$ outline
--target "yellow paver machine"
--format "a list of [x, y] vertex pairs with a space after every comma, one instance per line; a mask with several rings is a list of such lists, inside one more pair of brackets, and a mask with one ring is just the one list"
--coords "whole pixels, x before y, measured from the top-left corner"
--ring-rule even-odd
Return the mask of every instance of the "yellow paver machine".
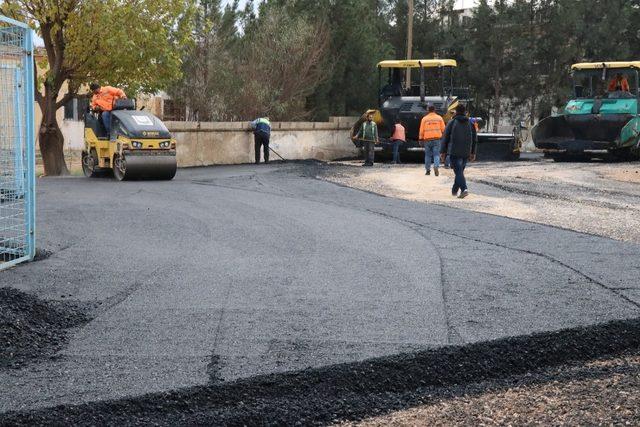
[[[456, 106], [460, 103], [466, 104], [468, 111], [472, 112], [472, 101], [469, 87], [455, 87], [454, 83], [457, 61], [453, 59], [417, 59], [413, 60], [384, 60], [377, 65], [379, 75], [378, 108], [367, 110], [352, 128], [352, 138], [356, 135], [368, 113], [373, 113], [379, 130], [380, 143], [376, 145], [376, 151], [391, 152], [391, 145], [389, 140], [396, 119], [400, 119], [406, 129], [406, 143], [401, 147], [401, 151], [412, 152], [424, 151], [418, 140], [419, 127], [422, 118], [427, 112], [428, 105], [433, 105], [447, 123], [454, 115]], [[521, 142], [515, 133], [506, 134], [478, 132], [478, 160], [515, 160], [520, 157]], [[410, 84], [405, 84], [406, 74], [412, 70], [416, 71], [411, 74]], [[354, 139], [355, 146], [361, 146], [361, 141]]]
[[103, 175], [112, 171], [117, 180], [154, 179], [170, 180], [175, 176], [177, 168], [176, 155], [176, 142], [162, 121], [149, 112], [136, 110], [134, 101], [127, 99], [117, 100], [111, 114], [111, 131], [109, 135], [103, 125], [99, 113], [90, 111], [85, 114], [84, 127], [84, 137], [85, 145], [82, 155], [82, 167], [86, 177], [95, 177]]

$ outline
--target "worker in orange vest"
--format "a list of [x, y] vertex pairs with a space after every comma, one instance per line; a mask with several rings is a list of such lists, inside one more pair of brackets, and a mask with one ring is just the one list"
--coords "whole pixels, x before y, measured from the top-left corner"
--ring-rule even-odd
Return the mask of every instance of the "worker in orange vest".
[[101, 87], [99, 84], [94, 82], [90, 84], [90, 89], [93, 94], [91, 104], [92, 109], [101, 113], [101, 118], [107, 133], [110, 134], [111, 128], [111, 113], [116, 99], [126, 99], [126, 93], [120, 89], [114, 87], [108, 86]]
[[428, 113], [422, 118], [419, 131], [419, 140], [425, 151], [425, 161], [426, 175], [430, 175], [430, 170], [432, 159], [434, 164], [434, 172], [436, 176], [439, 176], [440, 157], [440, 143], [445, 127], [444, 121], [442, 117], [436, 113], [434, 104], [430, 104], [428, 107]]
[[399, 149], [400, 145], [406, 142], [406, 138], [405, 136], [406, 132], [405, 128], [401, 122], [399, 118], [396, 118], [393, 133], [391, 137], [391, 141], [393, 145], [393, 157], [392, 164], [400, 164]]
[[608, 88], [609, 92], [621, 91], [625, 92], [629, 92], [630, 90], [629, 84], [627, 79], [620, 73], [616, 73], [614, 79], [610, 81]]

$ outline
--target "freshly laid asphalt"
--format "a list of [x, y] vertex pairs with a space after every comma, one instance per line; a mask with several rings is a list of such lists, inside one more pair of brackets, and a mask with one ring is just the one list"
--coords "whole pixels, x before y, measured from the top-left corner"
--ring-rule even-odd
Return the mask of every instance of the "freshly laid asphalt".
[[53, 358], [43, 359], [18, 368], [0, 369], [0, 413], [124, 398], [269, 374], [362, 361], [371, 358], [597, 324], [640, 317], [640, 246], [532, 223], [449, 208], [386, 198], [314, 179], [319, 163], [204, 168], [181, 170], [172, 182], [120, 182], [110, 179], [41, 179], [38, 183], [38, 247], [51, 252], [47, 258], [0, 273], [0, 287], [13, 287], [46, 300], [71, 301], [91, 307], [92, 322], [72, 331], [68, 344]]

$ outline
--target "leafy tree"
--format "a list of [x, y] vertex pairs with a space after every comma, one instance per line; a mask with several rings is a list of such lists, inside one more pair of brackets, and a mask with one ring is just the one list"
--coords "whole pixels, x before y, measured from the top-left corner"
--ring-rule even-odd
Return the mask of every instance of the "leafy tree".
[[304, 16], [296, 16], [284, 7], [266, 3], [261, 8], [260, 13], [251, 27], [246, 30], [235, 72], [242, 84], [235, 96], [237, 115], [242, 118], [250, 118], [265, 114], [276, 120], [299, 120], [310, 117], [305, 101], [326, 77], [325, 67], [330, 38], [328, 30], [323, 20], [312, 21]]
[[[503, 100], [506, 88], [504, 83], [511, 66], [510, 47], [511, 17], [508, 13], [509, 6], [505, 0], [497, 0], [492, 7], [487, 0], [481, 0], [473, 13], [469, 27], [469, 38], [464, 49], [464, 57], [473, 67], [473, 72], [469, 73], [470, 81], [476, 90], [480, 99], [492, 99], [493, 132], [497, 132], [499, 123], [503, 110]], [[491, 27], [491, 31], [486, 30]]]
[[323, 19], [309, 19], [303, 14], [294, 14], [293, 10], [276, 1], [261, 3], [259, 13], [255, 15], [253, 3], [248, 2], [243, 12], [238, 10], [237, 1], [221, 11], [219, 1], [203, 0], [198, 3], [193, 47], [186, 53], [183, 63], [183, 78], [169, 92], [198, 114], [191, 118], [199, 120], [244, 120], [267, 114], [273, 119], [299, 120], [310, 116], [306, 103], [308, 97], [326, 77], [326, 63], [329, 33]]
[[308, 106], [313, 112], [316, 119], [324, 119], [331, 115], [359, 115], [366, 109], [377, 105], [377, 95], [378, 77], [376, 69], [377, 62], [394, 57], [393, 48], [387, 39], [389, 24], [388, 18], [389, 8], [388, 1], [354, 0], [297, 0], [287, 1], [279, 0], [297, 14], [301, 14], [311, 20], [322, 19], [327, 27], [330, 37], [327, 59], [330, 66], [326, 70], [326, 78], [313, 92], [308, 101]]
[[[46, 52], [46, 62], [38, 65], [46, 69], [43, 80], [37, 82], [36, 99], [41, 109], [43, 116], [39, 131], [39, 145], [43, 158], [45, 175], [63, 175], [68, 173], [63, 154], [63, 137], [56, 119], [56, 111], [77, 94], [82, 84], [92, 80], [120, 86], [132, 95], [139, 91], [154, 92], [165, 87], [180, 74], [180, 47], [190, 21], [190, 2], [183, 0], [39, 0], [5, 0], [0, 7], [2, 13], [31, 24], [42, 38]], [[64, 82], [68, 82], [68, 92], [60, 97]]]
[[235, 51], [239, 36], [236, 25], [238, 17], [238, 1], [228, 4], [222, 11], [220, 0], [200, 0], [194, 14], [194, 24], [191, 36], [192, 43], [188, 47], [183, 56], [182, 77], [168, 88], [168, 94], [188, 106], [191, 120], [225, 120], [233, 118], [233, 113], [226, 104], [229, 93], [237, 89], [237, 79], [234, 73], [234, 66]]

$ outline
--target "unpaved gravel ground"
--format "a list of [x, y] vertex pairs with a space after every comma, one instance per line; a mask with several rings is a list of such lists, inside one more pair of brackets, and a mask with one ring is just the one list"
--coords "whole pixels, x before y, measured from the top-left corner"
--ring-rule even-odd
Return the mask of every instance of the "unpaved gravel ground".
[[421, 425], [438, 426], [469, 425], [639, 425], [640, 418], [640, 355], [633, 354], [615, 358], [594, 360], [580, 365], [564, 366], [560, 369], [553, 369], [511, 378], [506, 381], [478, 383], [461, 388], [458, 394], [433, 399], [434, 401], [414, 408], [356, 422], [342, 423], [343, 426], [361, 426], [365, 427]]
[[481, 162], [469, 164], [466, 173], [471, 196], [461, 200], [452, 197], [450, 192], [454, 173], [441, 167], [441, 177], [425, 176], [423, 165], [414, 163], [395, 166], [379, 163], [372, 168], [361, 168], [359, 162], [335, 162], [319, 175], [322, 179], [391, 197], [449, 206], [540, 223], [625, 241], [640, 242], [640, 163], [556, 163], [539, 155], [527, 155], [523, 160], [515, 162]]

